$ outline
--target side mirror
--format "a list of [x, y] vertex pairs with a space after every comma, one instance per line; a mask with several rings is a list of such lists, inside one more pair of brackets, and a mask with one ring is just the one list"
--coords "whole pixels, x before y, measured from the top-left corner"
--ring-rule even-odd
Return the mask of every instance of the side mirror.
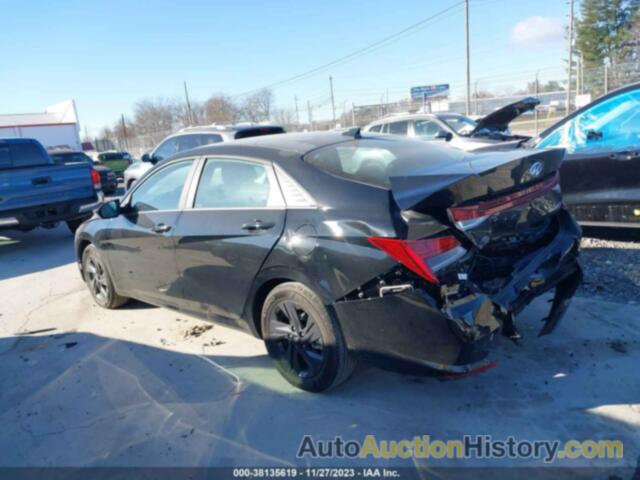
[[436, 134], [435, 139], [441, 139], [447, 141], [445, 142], [449, 142], [453, 137], [452, 133], [448, 132], [444, 130], [441, 130]]
[[120, 205], [120, 200], [116, 199], [105, 203], [99, 208], [97, 213], [101, 218], [105, 219], [109, 219], [117, 217], [120, 213], [121, 210]]
[[143, 162], [147, 162], [152, 163], [152, 160], [149, 154], [150, 153], [144, 153], [141, 157], [141, 161]]

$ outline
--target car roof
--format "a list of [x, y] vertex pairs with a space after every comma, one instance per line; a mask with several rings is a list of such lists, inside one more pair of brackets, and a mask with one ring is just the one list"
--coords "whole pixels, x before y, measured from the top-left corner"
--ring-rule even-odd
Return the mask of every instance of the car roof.
[[[203, 146], [180, 152], [159, 162], [164, 163], [188, 157], [214, 155], [249, 156], [279, 162], [297, 160], [315, 150], [337, 144], [373, 140], [388, 143], [402, 143], [403, 147], [421, 149], [429, 148], [437, 150], [436, 146], [430, 145], [426, 142], [401, 136], [388, 135], [369, 132], [364, 132], [357, 136], [352, 131], [344, 133], [329, 131], [322, 132], [292, 133], [254, 137], [230, 142], [224, 142]], [[449, 152], [458, 151], [447, 147], [440, 147], [444, 151]]]

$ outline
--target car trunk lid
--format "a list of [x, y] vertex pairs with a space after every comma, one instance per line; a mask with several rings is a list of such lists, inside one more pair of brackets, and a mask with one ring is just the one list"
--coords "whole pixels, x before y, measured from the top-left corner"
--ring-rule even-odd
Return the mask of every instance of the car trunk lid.
[[[532, 153], [528, 151], [500, 152], [473, 155], [468, 157], [467, 161], [390, 178], [392, 196], [400, 209], [406, 213], [415, 212], [432, 217], [455, 228], [479, 248], [503, 246], [509, 244], [518, 248], [522, 242], [532, 241], [531, 234], [545, 229], [548, 217], [561, 206], [558, 171], [565, 151], [560, 148]], [[408, 238], [417, 238], [420, 234], [420, 227], [409, 221]]]

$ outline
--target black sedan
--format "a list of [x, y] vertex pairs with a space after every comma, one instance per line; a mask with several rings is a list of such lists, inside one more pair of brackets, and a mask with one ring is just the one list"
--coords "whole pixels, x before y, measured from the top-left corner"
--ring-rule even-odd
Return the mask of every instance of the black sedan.
[[389, 369], [426, 368], [459, 374], [486, 367], [489, 344], [496, 333], [519, 338], [515, 317], [532, 299], [549, 290], [556, 290], [548, 316], [543, 319], [541, 335], [553, 331], [582, 278], [578, 257], [579, 228], [563, 205], [557, 177], [564, 150], [489, 153], [469, 162], [465, 153], [415, 140], [356, 132], [345, 133], [288, 134], [262, 137], [198, 148], [171, 157], [146, 174], [124, 198], [104, 204], [95, 218], [83, 224], [76, 234], [76, 249], [80, 270], [95, 300], [101, 307], [116, 308], [131, 298], [239, 327], [263, 339], [276, 367], [289, 382], [309, 391], [322, 391], [347, 379], [355, 360], [363, 358]]

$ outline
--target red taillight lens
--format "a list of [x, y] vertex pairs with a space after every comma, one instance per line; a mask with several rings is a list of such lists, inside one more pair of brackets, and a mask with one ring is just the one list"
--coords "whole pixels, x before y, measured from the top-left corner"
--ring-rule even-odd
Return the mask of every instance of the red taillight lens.
[[552, 177], [523, 190], [491, 200], [464, 207], [454, 207], [449, 209], [452, 220], [456, 222], [464, 222], [481, 218], [510, 209], [528, 202], [559, 186], [560, 177], [557, 171]]
[[95, 169], [91, 169], [91, 178], [94, 188], [98, 189], [99, 188], [101, 187], [100, 175], [99, 174]]
[[[463, 255], [465, 251], [456, 238], [452, 236], [446, 236], [432, 239], [414, 240], [404, 240], [381, 237], [368, 237], [369, 242], [403, 264], [406, 267], [428, 281], [435, 284], [440, 283], [434, 272], [443, 267], [442, 257], [457, 249]], [[456, 256], [450, 258], [453, 260], [460, 257]]]

